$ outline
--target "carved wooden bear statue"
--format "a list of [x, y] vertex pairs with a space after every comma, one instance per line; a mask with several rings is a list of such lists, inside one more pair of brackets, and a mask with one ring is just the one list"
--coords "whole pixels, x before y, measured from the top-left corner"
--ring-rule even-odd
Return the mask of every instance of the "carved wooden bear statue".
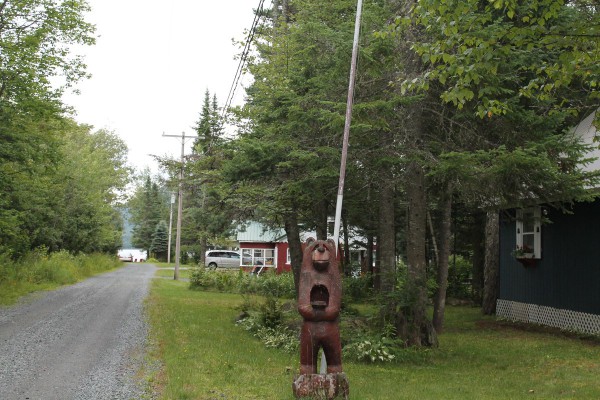
[[317, 374], [317, 352], [322, 347], [325, 354], [327, 363], [327, 373], [338, 373], [342, 372], [340, 335], [339, 330], [339, 317], [341, 306], [342, 284], [337, 261], [335, 244], [333, 240], [316, 240], [309, 238], [306, 243], [300, 275], [298, 302], [298, 310], [304, 320], [301, 332], [300, 343], [300, 374]]

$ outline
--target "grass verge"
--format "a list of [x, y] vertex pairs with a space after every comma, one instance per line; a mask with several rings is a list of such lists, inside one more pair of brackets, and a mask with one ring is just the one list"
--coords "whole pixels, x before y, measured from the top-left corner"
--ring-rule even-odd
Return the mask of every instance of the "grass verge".
[[6, 257], [0, 257], [0, 305], [7, 305], [14, 304], [19, 298], [30, 293], [46, 290], [51, 290], [66, 284], [72, 284], [93, 275], [117, 268], [123, 265], [116, 257], [102, 254], [95, 254], [74, 256], [66, 252], [59, 252], [48, 255], [43, 252], [33, 252], [21, 261], [14, 261]]
[[[600, 374], [600, 342], [596, 339], [582, 339], [540, 330], [532, 331], [481, 316], [477, 308], [449, 307], [447, 314], [446, 332], [440, 337], [441, 347], [435, 350], [407, 350], [407, 356], [392, 363], [372, 364], [345, 362], [344, 369], [349, 378], [352, 400], [424, 399], [599, 399], [600, 393], [597, 378]], [[267, 348], [233, 323], [238, 313], [236, 307], [243, 301], [240, 295], [188, 290], [188, 283], [160, 279], [154, 281], [147, 304], [151, 323], [151, 339], [156, 344], [154, 356], [163, 364], [162, 372], [154, 378], [161, 392], [161, 399], [293, 399], [291, 383], [298, 368], [298, 355]], [[419, 352], [415, 357], [410, 352]]]
[[295, 356], [281, 352], [268, 351], [261, 343], [253, 339], [244, 331], [234, 326], [234, 319], [239, 312], [235, 308], [242, 301], [239, 295], [188, 290], [189, 283], [159, 279], [153, 281], [152, 289], [147, 303], [151, 325], [151, 341], [155, 343], [155, 357], [159, 358], [163, 366], [162, 372], [154, 379], [162, 394], [161, 399], [289, 399], [293, 368], [295, 367]]
[[[156, 272], [156, 276], [166, 278], [173, 278], [174, 276], [174, 268], [172, 267], [166, 267], [160, 264], [154, 264], [157, 265], [160, 269]], [[179, 277], [183, 279], [190, 279], [190, 277], [192, 269], [191, 267], [184, 267], [179, 269]]]

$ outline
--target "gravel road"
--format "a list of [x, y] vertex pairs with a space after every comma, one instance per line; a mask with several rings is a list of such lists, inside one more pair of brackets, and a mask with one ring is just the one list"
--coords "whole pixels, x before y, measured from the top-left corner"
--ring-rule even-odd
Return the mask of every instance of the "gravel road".
[[147, 333], [143, 310], [143, 302], [156, 268], [148, 264], [129, 264], [118, 270], [93, 277], [77, 284], [56, 291], [38, 294], [15, 306], [0, 308], [0, 400], [102, 399], [144, 399], [142, 382], [135, 376], [143, 362]]

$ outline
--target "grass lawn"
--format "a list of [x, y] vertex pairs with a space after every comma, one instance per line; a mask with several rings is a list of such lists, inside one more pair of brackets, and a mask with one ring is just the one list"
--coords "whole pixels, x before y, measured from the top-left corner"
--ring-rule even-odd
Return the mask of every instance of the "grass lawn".
[[[160, 269], [156, 272], [156, 276], [163, 277], [173, 278], [174, 276], [174, 267], [165, 267], [164, 265], [158, 264], [154, 264], [157, 265]], [[186, 267], [188, 266], [184, 267], [179, 268], [179, 277], [185, 279], [189, 279], [192, 271], [192, 267]]]
[[[600, 339], [580, 339], [538, 329], [524, 329], [481, 316], [478, 309], [451, 306], [447, 313], [446, 331], [440, 338], [440, 348], [435, 350], [407, 351], [406, 359], [390, 364], [368, 364], [345, 362], [344, 369], [349, 377], [351, 400], [418, 399], [600, 399]], [[291, 388], [293, 376], [298, 370], [299, 356], [267, 348], [233, 323], [239, 312], [235, 307], [243, 301], [240, 295], [188, 290], [188, 283], [160, 279], [154, 281], [147, 305], [151, 324], [151, 339], [156, 345], [152, 355], [161, 361], [164, 369], [154, 377], [154, 382], [161, 390], [161, 399], [293, 399]]]

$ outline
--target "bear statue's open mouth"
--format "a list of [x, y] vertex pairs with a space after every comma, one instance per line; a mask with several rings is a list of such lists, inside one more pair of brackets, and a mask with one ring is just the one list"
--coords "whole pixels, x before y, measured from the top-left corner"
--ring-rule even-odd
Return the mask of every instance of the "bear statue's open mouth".
[[325, 286], [321, 285], [316, 285], [311, 289], [310, 296], [310, 303], [313, 308], [324, 308], [328, 306], [329, 302], [329, 294], [328, 290]]

